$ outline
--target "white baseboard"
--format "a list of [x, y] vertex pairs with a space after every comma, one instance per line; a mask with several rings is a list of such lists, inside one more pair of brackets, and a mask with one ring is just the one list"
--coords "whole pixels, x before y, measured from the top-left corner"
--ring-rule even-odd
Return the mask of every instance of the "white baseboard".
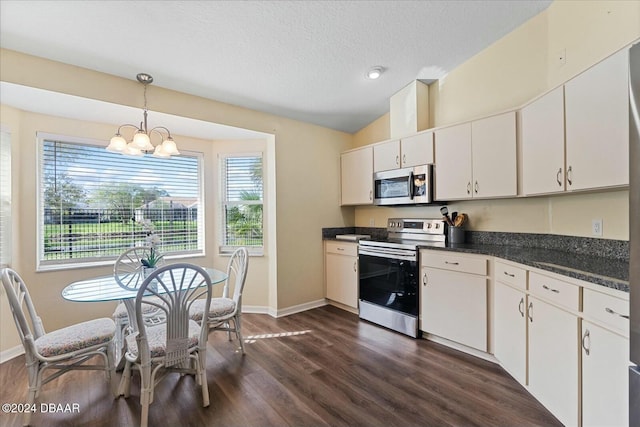
[[12, 359], [21, 355], [24, 354], [24, 350], [23, 346], [20, 345], [0, 352], [0, 364], [1, 364]]
[[314, 301], [289, 307], [284, 309], [276, 310], [266, 306], [252, 306], [242, 305], [242, 313], [263, 314], [267, 314], [275, 318], [286, 316], [297, 313], [316, 308], [327, 305], [325, 298], [320, 300]]
[[283, 309], [277, 310], [276, 317], [282, 317], [301, 312], [320, 307], [327, 305], [325, 298], [319, 300], [313, 301], [306, 303], [293, 306]]

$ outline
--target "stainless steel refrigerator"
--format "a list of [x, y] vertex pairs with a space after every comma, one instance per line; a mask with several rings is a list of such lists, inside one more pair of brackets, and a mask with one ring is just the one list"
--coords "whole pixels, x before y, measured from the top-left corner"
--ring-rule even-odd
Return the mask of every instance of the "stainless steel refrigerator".
[[629, 372], [629, 426], [640, 426], [640, 42], [630, 48], [630, 121], [629, 125], [630, 133], [630, 185], [629, 206], [630, 236], [629, 234], [630, 248], [630, 356], [631, 366]]

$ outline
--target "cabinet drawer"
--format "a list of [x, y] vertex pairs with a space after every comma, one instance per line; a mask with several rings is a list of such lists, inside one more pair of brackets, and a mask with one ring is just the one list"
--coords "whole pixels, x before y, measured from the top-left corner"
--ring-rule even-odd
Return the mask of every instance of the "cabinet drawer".
[[333, 253], [352, 256], [357, 256], [357, 244], [353, 243], [349, 243], [332, 241], [325, 241], [326, 253]]
[[526, 285], [527, 271], [524, 269], [505, 264], [499, 261], [495, 261], [495, 270], [495, 279], [501, 282], [512, 285], [522, 290], [526, 290]]
[[468, 273], [482, 275], [487, 275], [487, 258], [480, 256], [470, 256], [452, 255], [437, 253], [433, 251], [424, 251], [422, 254], [421, 262], [423, 266]]
[[583, 289], [583, 313], [585, 318], [602, 322], [603, 324], [612, 328], [628, 337], [629, 335], [629, 316], [630, 310], [629, 301], [588, 289]]
[[575, 311], [579, 310], [579, 287], [535, 272], [529, 272], [529, 289], [532, 294], [541, 297], [548, 301]]

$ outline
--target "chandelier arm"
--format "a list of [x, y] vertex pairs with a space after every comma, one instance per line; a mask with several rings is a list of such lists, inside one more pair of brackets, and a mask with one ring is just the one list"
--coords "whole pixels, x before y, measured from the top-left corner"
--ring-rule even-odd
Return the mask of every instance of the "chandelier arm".
[[156, 126], [149, 131], [149, 135], [150, 134], [155, 131], [155, 132], [160, 134], [163, 138], [164, 140], [164, 135], [157, 129], [161, 129], [165, 131], [166, 131], [168, 137], [172, 137], [171, 136], [170, 130], [163, 126]]
[[141, 129], [139, 127], [139, 126], [131, 124], [123, 124], [118, 127], [117, 134], [120, 134], [121, 129], [125, 127], [131, 127], [136, 129], [137, 130]]

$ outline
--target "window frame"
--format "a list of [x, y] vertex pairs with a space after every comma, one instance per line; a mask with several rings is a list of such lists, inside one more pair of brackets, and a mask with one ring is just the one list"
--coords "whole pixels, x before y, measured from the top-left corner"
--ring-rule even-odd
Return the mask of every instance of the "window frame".
[[9, 267], [12, 263], [12, 234], [13, 236], [12, 206], [12, 134], [8, 126], [0, 125], [0, 164], [1, 168], [6, 174], [6, 178], [0, 188], [0, 221], [3, 232], [0, 238], [0, 268]]
[[[53, 262], [43, 259], [44, 253], [44, 229], [43, 225], [44, 203], [42, 183], [44, 167], [44, 144], [45, 140], [97, 147], [105, 149], [106, 145], [105, 141], [87, 137], [81, 137], [43, 132], [37, 132], [36, 139], [37, 166], [36, 171], [36, 204], [37, 212], [36, 237], [37, 241], [35, 258], [36, 262], [36, 271], [52, 271], [96, 267], [108, 265], [112, 265], [117, 255], [83, 258], [76, 262], [72, 259], [58, 260]], [[200, 206], [198, 225], [198, 245], [200, 249], [187, 252], [170, 254], [166, 255], [164, 259], [179, 259], [206, 256], [206, 212], [204, 181], [204, 153], [200, 152], [181, 149], [181, 154], [197, 158], [198, 195]]]
[[[218, 230], [220, 234], [218, 241], [218, 254], [222, 256], [229, 256], [240, 246], [228, 245], [225, 244], [226, 229], [226, 207], [236, 205], [262, 205], [262, 246], [245, 246], [248, 250], [250, 256], [265, 256], [265, 223], [266, 202], [265, 197], [265, 153], [261, 151], [235, 152], [228, 152], [218, 153], [218, 161], [219, 171], [218, 175], [219, 183], [218, 214], [220, 223]], [[225, 160], [229, 158], [241, 158], [244, 157], [260, 157], [262, 166], [262, 193], [261, 200], [232, 201], [230, 202], [226, 200], [226, 188], [227, 182]]]

